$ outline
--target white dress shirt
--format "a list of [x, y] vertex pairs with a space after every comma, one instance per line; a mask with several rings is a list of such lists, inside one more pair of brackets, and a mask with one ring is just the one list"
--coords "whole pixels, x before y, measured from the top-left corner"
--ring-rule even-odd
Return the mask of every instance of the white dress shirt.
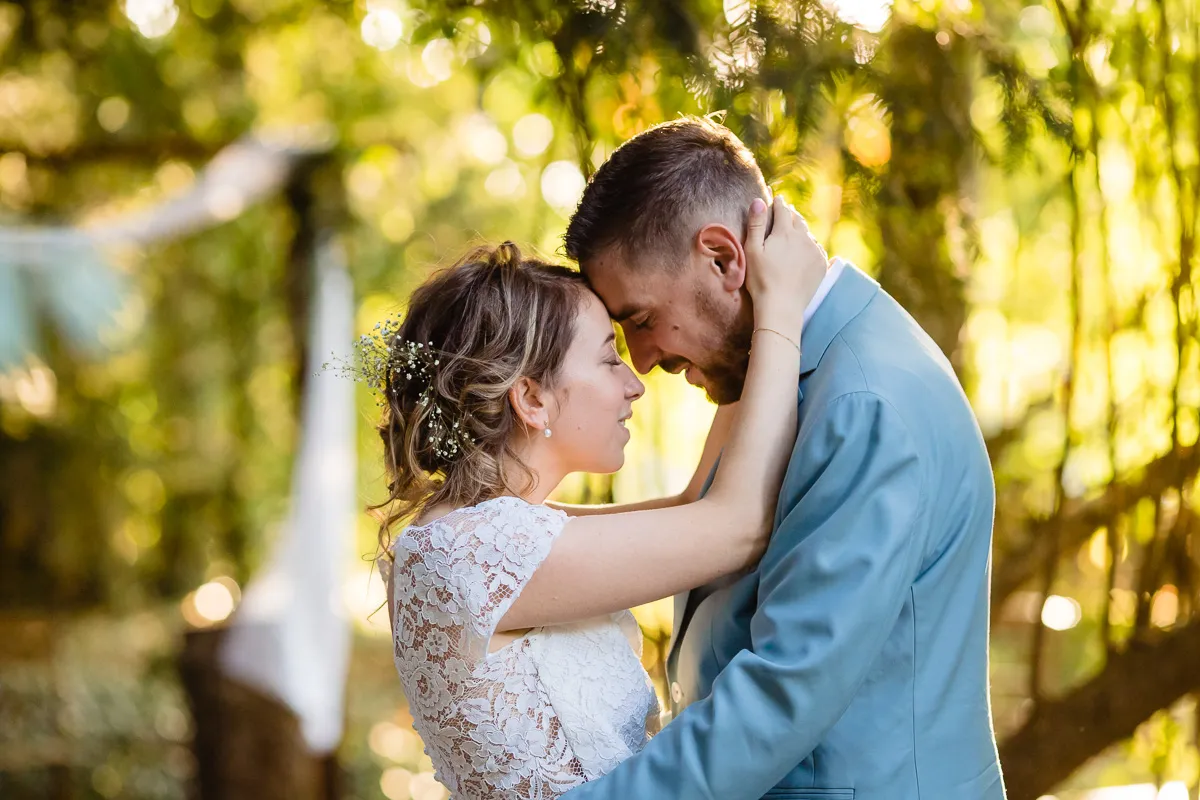
[[816, 311], [845, 269], [846, 262], [840, 258], [834, 257], [831, 262], [827, 272], [814, 296], [805, 309], [803, 316], [803, 323], [806, 327]]

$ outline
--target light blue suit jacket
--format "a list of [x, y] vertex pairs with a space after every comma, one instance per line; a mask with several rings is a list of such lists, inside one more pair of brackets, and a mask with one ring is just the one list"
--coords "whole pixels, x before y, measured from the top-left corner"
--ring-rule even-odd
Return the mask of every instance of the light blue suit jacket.
[[677, 717], [643, 749], [602, 778], [567, 793], [568, 800], [757, 800], [1003, 800], [1004, 790], [991, 722], [988, 683], [988, 640], [990, 557], [995, 493], [988, 457], [972, 411], [946, 358], [912, 318], [868, 276], [849, 265], [804, 330], [799, 393], [799, 429], [777, 508], [774, 533], [758, 568], [721, 586], [704, 588], [701, 603], [677, 599], [677, 635], [667, 664]]

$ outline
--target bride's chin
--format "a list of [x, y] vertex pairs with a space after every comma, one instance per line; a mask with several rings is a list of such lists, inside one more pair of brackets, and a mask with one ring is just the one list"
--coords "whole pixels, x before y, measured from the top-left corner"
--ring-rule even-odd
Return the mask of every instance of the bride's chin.
[[615, 436], [608, 444], [593, 448], [589, 452], [588, 463], [575, 463], [568, 472], [584, 472], [594, 474], [611, 474], [620, 470], [625, 462], [625, 448], [628, 443], [627, 437], [622, 441]]
[[620, 470], [625, 462], [624, 446], [622, 445], [611, 459], [606, 459], [606, 462], [601, 469], [597, 469], [592, 471], [601, 474], [611, 474]]

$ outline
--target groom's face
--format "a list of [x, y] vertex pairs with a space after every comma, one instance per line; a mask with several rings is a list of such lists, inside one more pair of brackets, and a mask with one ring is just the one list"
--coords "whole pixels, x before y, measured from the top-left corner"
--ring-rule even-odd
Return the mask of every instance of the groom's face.
[[702, 257], [688, 257], [682, 265], [670, 266], [629, 263], [615, 252], [601, 254], [584, 266], [584, 272], [614, 320], [621, 325], [634, 367], [644, 375], [658, 365], [669, 373], [684, 373], [689, 383], [703, 388], [711, 399], [720, 404], [736, 402], [740, 397], [746, 373], [752, 324], [750, 309], [740, 286], [732, 288]]

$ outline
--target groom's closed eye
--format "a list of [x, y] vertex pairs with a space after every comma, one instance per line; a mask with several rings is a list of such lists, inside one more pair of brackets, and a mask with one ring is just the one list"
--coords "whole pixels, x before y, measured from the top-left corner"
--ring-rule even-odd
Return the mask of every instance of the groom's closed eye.
[[636, 330], [649, 330], [653, 325], [654, 320], [653, 316], [649, 314], [645, 314], [638, 319], [634, 319], [630, 320]]
[[609, 313], [613, 321], [619, 324], [623, 324], [643, 311], [635, 306], [625, 306]]

